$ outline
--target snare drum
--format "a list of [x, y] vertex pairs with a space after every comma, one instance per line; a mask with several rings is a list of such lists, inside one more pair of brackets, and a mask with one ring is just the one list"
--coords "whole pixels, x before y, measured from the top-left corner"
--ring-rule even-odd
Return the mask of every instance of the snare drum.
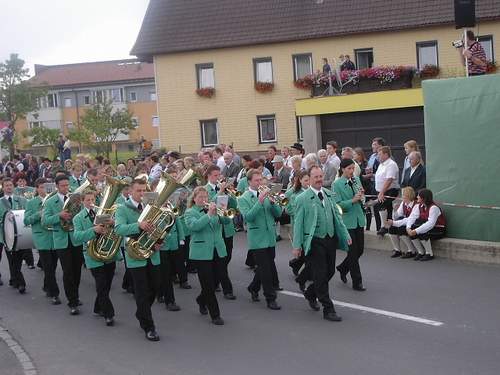
[[12, 210], [5, 212], [3, 219], [3, 233], [4, 243], [7, 251], [13, 251], [25, 249], [33, 249], [33, 242], [31, 228], [24, 225], [24, 218], [25, 210]]

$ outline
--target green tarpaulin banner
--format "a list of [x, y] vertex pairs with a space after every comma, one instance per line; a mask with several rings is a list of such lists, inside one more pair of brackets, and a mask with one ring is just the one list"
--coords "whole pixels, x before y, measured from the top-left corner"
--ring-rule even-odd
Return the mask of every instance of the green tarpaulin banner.
[[[500, 206], [500, 74], [475, 77], [423, 81], [425, 132], [427, 185], [433, 192], [436, 201], [461, 204]], [[500, 242], [500, 210], [443, 206], [448, 223], [447, 236], [457, 238]]]

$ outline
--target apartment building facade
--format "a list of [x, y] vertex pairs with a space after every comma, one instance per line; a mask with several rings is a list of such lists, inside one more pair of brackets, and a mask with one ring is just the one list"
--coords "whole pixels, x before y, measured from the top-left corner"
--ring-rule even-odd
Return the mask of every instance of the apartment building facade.
[[[196, 152], [202, 147], [220, 143], [233, 144], [237, 151], [263, 151], [271, 144], [281, 147], [302, 140], [311, 151], [320, 147], [343, 126], [338, 118], [330, 118], [330, 125], [321, 120], [328, 114], [341, 114], [394, 109], [402, 111], [409, 107], [410, 114], [394, 115], [406, 123], [419, 122], [419, 134], [423, 137], [422, 101], [418, 93], [399, 95], [395, 93], [387, 98], [376, 96], [358, 101], [368, 104], [364, 107], [336, 103], [335, 97], [318, 111], [317, 98], [310, 99], [310, 91], [297, 88], [296, 81], [322, 68], [322, 58], [327, 57], [331, 63], [342, 54], [349, 54], [358, 69], [379, 66], [412, 66], [418, 69], [426, 65], [435, 65], [441, 68], [441, 77], [460, 75], [464, 73], [458, 53], [450, 42], [460, 38], [462, 32], [453, 27], [453, 3], [434, 0], [392, 2], [360, 0], [350, 2], [347, 8], [342, 2], [324, 1], [208, 0], [190, 1], [172, 0], [168, 1], [151, 1], [136, 43], [132, 51], [140, 60], [154, 62], [162, 147], [186, 153]], [[491, 61], [497, 61], [500, 48], [500, 1], [477, 0], [478, 28], [474, 29]], [[382, 122], [393, 115], [389, 112], [380, 117]], [[359, 94], [353, 94], [350, 103], [356, 103]], [[374, 100], [380, 104], [375, 107], [368, 105]], [[330, 133], [323, 132], [327, 127], [334, 127]]]
[[[122, 60], [48, 66], [42, 65], [35, 65], [35, 76], [31, 79], [33, 83], [43, 85], [48, 88], [47, 95], [39, 99], [39, 111], [27, 115], [26, 121], [20, 121], [17, 125], [18, 135], [23, 130], [41, 126], [52, 129], [58, 129], [63, 134], [68, 134], [72, 130], [81, 126], [81, 119], [87, 109], [96, 103], [111, 101], [114, 109], [128, 109], [132, 114], [136, 128], [127, 135], [119, 135], [115, 147], [120, 151], [132, 151], [137, 150], [141, 136], [148, 140], [152, 141], [155, 147], [159, 147], [159, 128], [158, 124], [156, 92], [153, 65], [132, 59]], [[21, 139], [21, 145], [26, 145], [28, 139]]]

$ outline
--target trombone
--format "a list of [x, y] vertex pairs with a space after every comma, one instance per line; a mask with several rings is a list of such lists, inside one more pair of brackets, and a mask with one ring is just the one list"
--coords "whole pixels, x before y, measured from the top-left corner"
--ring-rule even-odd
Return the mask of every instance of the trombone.
[[[217, 207], [217, 215], [220, 217], [226, 217], [230, 219], [232, 219], [238, 214], [238, 210], [237, 210], [233, 208], [224, 209], [220, 207]], [[210, 205], [208, 202], [204, 204], [204, 209], [208, 209]]]

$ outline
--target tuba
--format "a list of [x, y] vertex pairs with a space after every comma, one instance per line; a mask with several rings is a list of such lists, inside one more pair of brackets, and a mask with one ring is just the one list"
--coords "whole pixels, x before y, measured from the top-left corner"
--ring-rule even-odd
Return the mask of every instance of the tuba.
[[[84, 183], [77, 188], [73, 193], [71, 193], [65, 203], [64, 203], [62, 211], [67, 211], [72, 214], [72, 218], [80, 212], [82, 208], [82, 193], [91, 186], [91, 182], [87, 179]], [[73, 231], [74, 227], [71, 219], [67, 221], [61, 218], [60, 223], [63, 230], [67, 232]]]
[[[105, 224], [106, 229], [105, 233], [96, 237], [88, 242], [87, 253], [93, 260], [104, 262], [111, 261], [119, 250], [122, 241], [122, 237], [116, 234], [113, 225]], [[114, 203], [121, 193], [123, 189], [129, 185], [127, 182], [115, 179], [109, 176], [106, 176], [106, 181], [107, 183], [103, 194], [103, 198], [96, 212], [96, 220], [98, 216], [108, 216], [110, 219], [113, 218], [117, 207]]]
[[197, 176], [193, 170], [189, 170], [180, 181], [176, 181], [166, 173], [162, 173], [160, 180], [155, 190], [158, 195], [154, 202], [147, 204], [138, 219], [138, 222], [146, 221], [151, 223], [155, 228], [152, 233], [142, 231], [137, 239], [130, 238], [127, 242], [127, 252], [130, 257], [137, 260], [145, 260], [150, 258], [154, 252], [154, 245], [165, 237], [175, 222], [176, 217], [176, 213], [171, 206], [163, 207], [170, 196], [179, 188], [189, 185]]

